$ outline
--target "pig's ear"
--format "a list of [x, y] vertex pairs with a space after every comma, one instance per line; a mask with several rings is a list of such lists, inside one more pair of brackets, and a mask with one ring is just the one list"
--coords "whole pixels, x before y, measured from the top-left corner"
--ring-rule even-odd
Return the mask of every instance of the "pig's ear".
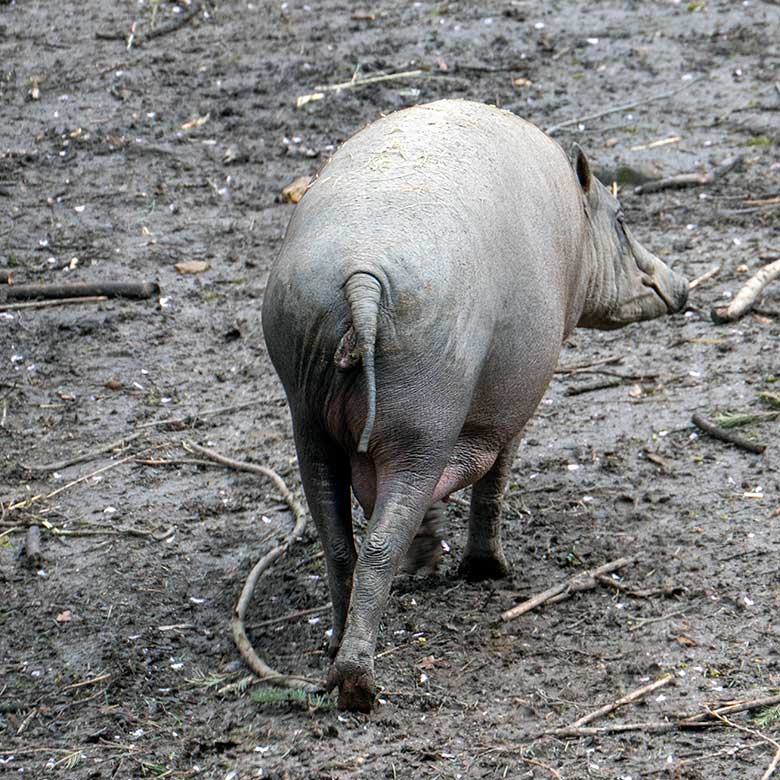
[[585, 194], [589, 194], [592, 186], [592, 175], [589, 161], [584, 151], [577, 143], [572, 144], [572, 155], [573, 163], [581, 188]]

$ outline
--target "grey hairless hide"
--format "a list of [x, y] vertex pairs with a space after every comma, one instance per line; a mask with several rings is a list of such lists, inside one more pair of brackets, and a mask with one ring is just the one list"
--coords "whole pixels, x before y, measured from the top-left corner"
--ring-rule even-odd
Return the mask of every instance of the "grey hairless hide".
[[[333, 612], [331, 687], [339, 686], [339, 707], [369, 712], [374, 702], [374, 647], [393, 577], [403, 563], [425, 518], [440, 512], [439, 501], [473, 483], [468, 541], [459, 572], [469, 579], [502, 577], [509, 571], [500, 540], [500, 504], [520, 435], [552, 378], [562, 343], [575, 327], [612, 328], [682, 310], [687, 298], [688, 282], [639, 244], [625, 225], [619, 203], [591, 174], [586, 155], [576, 146], [572, 165], [559, 145], [534, 126], [508, 112], [475, 102], [445, 100], [392, 113], [357, 133], [334, 154], [296, 207], [279, 257], [271, 271], [263, 307], [263, 326], [268, 350], [289, 399], [303, 487], [324, 548]], [[353, 539], [350, 488], [370, 520], [359, 552]]]

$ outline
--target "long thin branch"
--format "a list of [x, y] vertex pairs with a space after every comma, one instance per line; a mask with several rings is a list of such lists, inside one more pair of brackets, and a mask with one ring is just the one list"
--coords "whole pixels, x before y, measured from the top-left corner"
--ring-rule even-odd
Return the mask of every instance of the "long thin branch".
[[10, 311], [32, 309], [48, 308], [66, 305], [79, 305], [91, 303], [100, 303], [108, 300], [108, 296], [85, 296], [81, 297], [60, 298], [38, 301], [32, 301], [21, 303], [0, 305], [0, 311]]
[[44, 284], [31, 284], [10, 286], [2, 291], [2, 297], [7, 300], [52, 299], [78, 298], [99, 296], [114, 297], [122, 297], [134, 299], [144, 299], [149, 298], [159, 293], [159, 284], [152, 282], [104, 282], [100, 283]]
[[77, 456], [64, 460], [41, 465], [29, 464], [22, 464], [23, 468], [32, 471], [46, 472], [57, 471], [64, 469], [70, 466], [93, 460], [100, 455], [118, 448], [123, 447], [144, 435], [144, 432], [138, 432]]
[[740, 154], [728, 159], [707, 173], [692, 172], [680, 174], [656, 180], [635, 187], [634, 194], [641, 194], [652, 193], [670, 189], [680, 189], [695, 186], [711, 185], [735, 168], [741, 163], [743, 158]]
[[506, 611], [500, 615], [502, 621], [509, 621], [543, 604], [559, 594], [576, 590], [582, 581], [594, 580], [596, 576], [610, 573], [631, 563], [634, 558], [621, 558], [605, 564], [597, 568], [577, 574], [564, 582], [552, 587], [545, 591]]
[[246, 633], [245, 619], [247, 610], [255, 588], [261, 576], [278, 559], [283, 556], [302, 535], [305, 527], [306, 517], [303, 508], [280, 476], [270, 468], [228, 458], [212, 450], [190, 442], [183, 442], [184, 449], [201, 455], [229, 468], [267, 477], [271, 480], [294, 515], [295, 521], [293, 528], [282, 543], [263, 556], [253, 568], [246, 581], [234, 611], [231, 623], [233, 638], [241, 656], [253, 672], [265, 681], [279, 687], [294, 688], [310, 691], [321, 691], [324, 686], [322, 682], [298, 676], [284, 675], [277, 672], [263, 661], [255, 651]]
[[570, 119], [550, 126], [545, 129], [548, 134], [552, 134], [565, 127], [600, 118], [615, 113], [624, 111], [671, 97], [688, 88], [699, 79], [693, 79], [670, 91], [666, 91], [646, 98], [642, 98], [598, 112]]
[[675, 678], [670, 674], [630, 692], [622, 697], [583, 716], [571, 724], [571, 728], [577, 728], [612, 712], [622, 706], [631, 703], [640, 699], [652, 692], [668, 684]]
[[764, 452], [766, 448], [765, 444], [756, 443], [747, 439], [735, 432], [721, 428], [708, 419], [699, 414], [694, 414], [691, 419], [695, 426], [712, 437], [739, 447], [743, 449], [756, 454], [760, 454]]

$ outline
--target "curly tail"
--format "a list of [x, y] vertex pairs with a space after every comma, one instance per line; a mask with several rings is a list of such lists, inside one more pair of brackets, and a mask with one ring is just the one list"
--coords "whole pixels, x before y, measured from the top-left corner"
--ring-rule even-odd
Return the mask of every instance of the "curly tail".
[[344, 287], [346, 297], [352, 317], [352, 323], [356, 336], [356, 346], [364, 367], [368, 396], [366, 420], [358, 446], [358, 452], [367, 452], [369, 440], [373, 429], [376, 415], [376, 388], [374, 359], [379, 307], [382, 293], [382, 288], [378, 279], [369, 273], [358, 272], [349, 277]]

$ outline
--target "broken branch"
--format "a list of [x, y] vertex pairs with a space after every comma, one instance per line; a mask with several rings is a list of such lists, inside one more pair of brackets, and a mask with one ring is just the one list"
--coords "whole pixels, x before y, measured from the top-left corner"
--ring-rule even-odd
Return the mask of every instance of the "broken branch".
[[31, 465], [21, 464], [26, 470], [43, 472], [58, 471], [64, 469], [70, 466], [89, 461], [94, 459], [100, 455], [123, 447], [142, 436], [143, 432], [136, 433], [82, 454], [65, 460], [40, 465], [30, 464]]
[[567, 120], [550, 126], [546, 128], [546, 132], [551, 135], [558, 130], [568, 126], [578, 124], [605, 116], [634, 108], [671, 97], [686, 89], [696, 82], [699, 79], [693, 79], [675, 89], [654, 95], [646, 98], [642, 98], [595, 113]]
[[776, 260], [761, 269], [749, 279], [728, 306], [712, 308], [711, 317], [716, 324], [721, 324], [736, 321], [749, 311], [768, 284], [780, 276], [780, 260]]
[[565, 592], [575, 592], [577, 588], [600, 575], [610, 573], [633, 562], [634, 558], [620, 558], [588, 571], [580, 573], [566, 581], [549, 589], [502, 613], [500, 617], [504, 621], [509, 621], [549, 601], [556, 596]]
[[726, 430], [717, 426], [711, 421], [699, 414], [694, 414], [691, 419], [695, 426], [712, 437], [739, 447], [755, 454], [760, 454], [764, 452], [766, 448], [766, 444], [755, 443], [734, 432]]
[[109, 299], [105, 296], [88, 296], [84, 297], [80, 297], [56, 299], [41, 301], [35, 301], [13, 304], [0, 305], [0, 311], [12, 311], [17, 310], [47, 308], [64, 305], [73, 305], [103, 302]]
[[741, 163], [743, 158], [740, 154], [728, 159], [707, 173], [684, 173], [650, 182], [637, 186], [634, 190], [634, 194], [647, 194], [669, 189], [679, 189], [694, 186], [700, 186], [712, 184], [735, 168]]
[[583, 716], [573, 723], [570, 728], [577, 728], [612, 712], [623, 705], [631, 703], [640, 699], [652, 692], [668, 684], [675, 678], [670, 674], [630, 692], [622, 697]]
[[36, 284], [16, 285], [8, 288], [4, 293], [3, 298], [7, 300], [26, 300], [38, 298], [47, 299], [61, 299], [98, 296], [113, 297], [122, 297], [134, 299], [145, 299], [159, 294], [159, 285], [152, 282], [104, 282], [100, 283], [49, 284], [38, 285]]
[[279, 558], [284, 555], [303, 533], [306, 521], [304, 510], [284, 481], [276, 472], [269, 468], [228, 458], [214, 451], [190, 442], [183, 442], [184, 450], [199, 454], [228, 468], [260, 475], [271, 479], [295, 518], [294, 526], [283, 542], [266, 553], [253, 568], [246, 581], [233, 614], [231, 625], [234, 641], [243, 660], [256, 675], [265, 681], [279, 687], [294, 688], [310, 691], [319, 691], [324, 687], [321, 682], [298, 676], [282, 675], [266, 664], [255, 651], [246, 633], [245, 619], [247, 609], [258, 581], [263, 573]]
[[689, 282], [689, 290], [692, 290], [718, 275], [722, 271], [725, 260], [718, 266], [711, 269], [700, 276]]
[[573, 396], [609, 388], [616, 387], [622, 384], [623, 379], [614, 377], [599, 379], [592, 382], [582, 384], [567, 388], [565, 392], [566, 396]]

